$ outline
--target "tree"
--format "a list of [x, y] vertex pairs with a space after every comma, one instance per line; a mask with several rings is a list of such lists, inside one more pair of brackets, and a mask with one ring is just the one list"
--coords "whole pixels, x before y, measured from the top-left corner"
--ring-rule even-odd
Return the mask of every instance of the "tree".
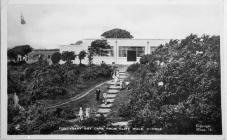
[[15, 51], [11, 49], [10, 48], [7, 52], [8, 59], [12, 60], [16, 60], [17, 59], [17, 55]]
[[61, 59], [61, 54], [59, 52], [55, 52], [51, 57], [51, 59], [53, 63], [54, 64], [58, 64]]
[[83, 50], [82, 52], [81, 50], [78, 56], [80, 61], [80, 65], [81, 64], [81, 60], [85, 58], [86, 56], [86, 51]]
[[122, 29], [116, 28], [105, 32], [100, 36], [102, 36], [106, 38], [132, 38], [134, 37], [130, 34], [131, 33], [127, 31]]
[[30, 85], [28, 85], [27, 90], [30, 95], [32, 95], [31, 98], [35, 100], [38, 99], [47, 98], [51, 98], [67, 94], [67, 90], [65, 88], [62, 83], [64, 83], [66, 79], [64, 79], [63, 72], [61, 71], [63, 71], [58, 65], [54, 65], [52, 66], [39, 68], [33, 72], [33, 78]]
[[72, 62], [73, 59], [74, 61], [76, 56], [73, 51], [70, 52], [66, 51], [62, 53], [61, 57], [63, 61], [66, 61], [66, 63], [71, 64]]
[[22, 46], [17, 46], [8, 50], [7, 53], [9, 59], [15, 59], [13, 60], [17, 59], [17, 55], [21, 55], [22, 57], [26, 55], [33, 50], [32, 46], [31, 48], [30, 45], [20, 45]]
[[93, 58], [94, 55], [101, 56], [107, 56], [108, 51], [106, 51], [106, 49], [110, 49], [112, 47], [108, 44], [107, 40], [102, 40], [98, 39], [93, 41], [92, 40], [91, 45], [88, 50], [89, 54], [88, 55], [89, 62], [91, 65]]
[[[206, 133], [217, 134], [221, 134], [221, 111], [220, 64], [220, 36], [211, 36], [213, 37], [205, 36], [199, 37], [193, 34], [180, 41], [172, 40], [166, 44], [158, 47], [152, 55], [144, 56], [140, 61], [140, 68], [135, 71], [133, 75], [135, 79], [130, 83], [133, 83], [131, 92], [129, 97], [131, 101], [126, 105], [125, 110], [122, 106], [123, 112], [129, 111], [129, 115], [133, 122], [132, 124], [138, 127], [161, 127], [167, 131], [162, 133], [186, 134], [191, 133], [203, 133], [205, 132], [199, 132], [195, 130], [197, 124], [204, 124], [212, 126], [212, 131]], [[160, 64], [165, 62], [165, 66]], [[162, 62], [158, 65], [157, 61]], [[162, 81], [162, 85], [158, 84]]]
[[[20, 111], [18, 116], [14, 118], [15, 121], [9, 125], [8, 130], [8, 134], [49, 134], [63, 125], [67, 124], [67, 122], [59, 117], [58, 114], [58, 110], [50, 110], [46, 109], [43, 105], [33, 104], [27, 109], [23, 111]], [[19, 126], [18, 127], [16, 130], [15, 126]]]

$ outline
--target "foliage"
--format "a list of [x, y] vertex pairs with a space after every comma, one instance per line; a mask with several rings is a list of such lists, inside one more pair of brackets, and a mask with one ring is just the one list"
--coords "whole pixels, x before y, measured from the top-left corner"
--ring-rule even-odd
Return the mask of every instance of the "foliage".
[[61, 54], [59, 52], [55, 52], [51, 57], [51, 59], [53, 63], [54, 64], [58, 64], [60, 62], [61, 58]]
[[29, 85], [28, 84], [27, 90], [32, 96], [35, 100], [38, 99], [47, 98], [51, 98], [66, 95], [67, 93], [66, 85], [71, 84], [76, 84], [78, 81], [79, 76], [80, 72], [76, 65], [65, 63], [67, 64], [59, 65], [55, 65], [47, 66], [36, 68], [36, 69], [32, 74], [32, 80]]
[[[149, 56], [145, 56], [141, 61], [140, 67], [134, 74], [135, 78], [134, 82], [136, 86], [132, 86], [132, 91], [130, 94], [130, 101], [128, 104], [131, 106], [124, 109], [131, 113], [130, 114], [134, 126], [143, 127], [162, 127], [165, 133], [184, 134], [189, 134], [191, 133], [196, 134], [200, 133], [221, 134], [221, 99], [220, 76], [220, 36], [211, 36], [203, 35], [201, 38], [193, 34], [180, 41], [176, 40], [172, 40], [168, 43], [157, 48], [153, 54]], [[196, 131], [196, 124], [210, 125], [213, 131], [202, 132]], [[164, 86], [159, 85], [160, 81], [164, 83]]]
[[146, 55], [143, 55], [140, 59], [140, 64], [146, 64], [150, 61], [152, 60], [152, 55], [148, 55], [150, 54]]
[[129, 72], [135, 72], [140, 66], [140, 64], [139, 63], [135, 63], [131, 65], [127, 68], [128, 73]]
[[95, 79], [99, 77], [104, 77], [106, 78], [111, 77], [112, 70], [111, 66], [109, 66], [105, 64], [104, 64], [100, 66], [92, 65], [94, 66], [90, 66], [90, 68], [85, 71], [81, 74], [81, 77], [85, 80], [91, 80]]
[[[9, 125], [11, 127], [8, 127], [8, 134], [16, 134], [14, 133], [23, 134], [49, 134], [53, 131], [58, 129], [58, 128], [62, 126], [67, 125], [67, 122], [60, 118], [58, 112], [57, 114], [57, 110], [48, 110], [46, 109], [42, 106], [35, 104], [31, 106], [26, 110], [22, 111], [19, 112], [19, 115], [14, 118], [13, 123]], [[15, 126], [19, 126], [18, 127], [16, 130]]]
[[108, 122], [104, 116], [102, 114], [100, 117], [96, 118], [89, 118], [82, 121], [80, 125], [85, 126], [91, 126], [95, 127], [102, 126], [106, 126]]
[[7, 81], [8, 83], [7, 88], [7, 92], [8, 94], [12, 94], [16, 92], [16, 93], [24, 91], [23, 90], [20, 80], [20, 76], [19, 73], [13, 73], [15, 74], [11, 73], [8, 69], [7, 76], [8, 80]]
[[74, 61], [76, 56], [73, 51], [70, 52], [66, 51], [62, 53], [61, 57], [63, 61], [66, 61], [66, 63], [71, 64], [72, 62], [73, 59]]
[[110, 30], [105, 32], [100, 36], [102, 36], [106, 38], [132, 38], [134, 37], [130, 34], [131, 33], [127, 31], [122, 29], [115, 28], [115, 29]]
[[106, 51], [106, 49], [110, 49], [112, 47], [108, 44], [107, 40], [104, 40], [98, 39], [93, 41], [92, 40], [91, 45], [88, 49], [88, 56], [89, 64], [92, 64], [93, 57], [94, 55], [101, 56], [107, 56], [108, 51]]
[[81, 63], [82, 65], [81, 60], [85, 58], [87, 53], [85, 53], [87, 52], [83, 50], [82, 52], [81, 50], [78, 56], [80, 61], [80, 65]]
[[21, 55], [23, 58], [23, 56], [28, 54], [28, 53], [32, 51], [33, 48], [29, 46], [31, 45], [23, 45], [21, 46], [17, 46], [13, 48], [8, 50], [7, 53], [7, 55], [9, 59], [13, 59], [16, 60], [17, 59], [17, 55]]
[[[97, 79], [101, 78], [101, 80], [109, 78], [112, 71], [111, 67], [105, 64], [100, 65], [93, 65], [90, 67], [83, 65], [70, 64], [68, 63], [61, 65], [50, 65], [50, 66], [42, 61], [31, 64], [27, 64], [15, 66], [8, 65], [8, 93], [11, 98], [15, 91], [19, 98], [19, 104], [25, 109], [24, 111], [14, 107], [13, 100], [9, 97], [8, 106], [8, 134], [43, 134], [50, 133], [54, 131], [59, 127], [63, 125], [69, 125], [63, 120], [71, 119], [75, 119], [75, 112], [70, 109], [63, 109], [59, 111], [59, 109], [53, 111], [47, 110], [43, 107], [36, 103], [40, 103], [40, 100], [50, 100], [62, 98], [66, 98], [70, 97], [70, 94], [76, 94], [80, 93], [90, 87], [88, 85]], [[90, 75], [94, 74], [93, 78], [85, 75]], [[16, 129], [17, 125], [20, 129], [18, 130]], [[86, 80], [91, 80], [89, 82]], [[80, 88], [82, 85], [82, 89]]]
[[63, 76], [58, 73], [59, 72], [53, 69], [43, 69], [40, 71], [35, 71], [34, 74], [34, 79], [28, 87], [28, 89], [27, 89], [30, 93], [36, 99], [40, 99], [46, 97], [48, 98], [49, 97], [57, 96], [66, 94], [66, 90], [63, 86], [62, 88], [61, 85], [63, 80]]

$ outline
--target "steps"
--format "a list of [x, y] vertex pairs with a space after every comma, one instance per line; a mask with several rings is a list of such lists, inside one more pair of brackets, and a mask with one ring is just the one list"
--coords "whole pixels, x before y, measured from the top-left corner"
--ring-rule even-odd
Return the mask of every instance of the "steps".
[[96, 116], [101, 116], [102, 113], [105, 116], [103, 117], [107, 117], [110, 112], [111, 112], [111, 108], [113, 105], [113, 103], [119, 92], [121, 88], [119, 85], [120, 85], [120, 82], [121, 81], [123, 81], [126, 77], [127, 79], [127, 76], [125, 72], [120, 72], [119, 74], [119, 78], [120, 81], [115, 85], [114, 81], [113, 80], [107, 83], [109, 86], [107, 93], [107, 105], [103, 104], [100, 105], [97, 111]]
[[107, 94], [116, 94], [120, 91], [115, 89], [111, 89], [107, 91]]
[[117, 85], [118, 86], [112, 85], [111, 86], [110, 84], [109, 89], [115, 89], [120, 90], [121, 88], [121, 87]]

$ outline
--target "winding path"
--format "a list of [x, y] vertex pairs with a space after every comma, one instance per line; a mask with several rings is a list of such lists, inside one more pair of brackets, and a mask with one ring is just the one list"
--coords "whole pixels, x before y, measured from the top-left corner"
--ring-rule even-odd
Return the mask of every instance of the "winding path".
[[62, 102], [62, 103], [47, 107], [47, 109], [55, 108], [66, 104], [71, 102], [76, 101], [84, 97], [90, 93], [92, 91], [98, 87], [99, 87], [106, 83], [111, 82], [111, 80], [107, 81], [106, 81], [98, 85], [97, 85], [85, 93], [81, 95], [77, 96], [71, 98], [66, 101]]
[[[55, 105], [49, 106], [48, 105], [47, 109], [50, 109], [54, 108], [67, 104], [71, 102], [76, 101], [84, 97], [90, 93], [92, 92], [90, 91], [92, 91], [98, 87], [99, 87], [107, 83], [108, 84], [112, 85], [113, 83], [113, 81], [111, 80], [103, 82], [101, 84], [97, 85], [85, 93], [80, 95], [75, 96], [65, 101]], [[120, 89], [120, 87], [114, 87], [112, 88], [111, 89], [112, 86], [109, 87], [110, 90], [108, 91], [109, 97], [107, 98], [111, 98], [110, 96], [112, 96], [112, 98], [113, 99], [108, 99], [108, 102], [113, 102], [115, 97], [114, 95], [109, 95], [111, 94], [112, 91], [113, 93], [112, 94], [116, 93], [118, 93]], [[121, 66], [117, 68], [121, 71], [120, 74], [121, 72], [120, 76], [120, 80], [124, 80], [125, 77], [126, 79], [125, 71], [126, 73], [127, 66]], [[100, 107], [102, 108], [103, 106], [105, 109], [106, 106], [101, 105]], [[117, 92], [115, 91], [115, 93], [114, 90], [114, 88], [116, 88]], [[111, 106], [107, 106], [109, 107], [111, 107]]]

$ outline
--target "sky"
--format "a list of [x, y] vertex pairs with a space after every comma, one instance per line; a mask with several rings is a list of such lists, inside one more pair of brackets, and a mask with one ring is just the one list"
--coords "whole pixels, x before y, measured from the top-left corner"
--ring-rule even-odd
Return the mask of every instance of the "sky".
[[[75, 43], [76, 41], [88, 38], [100, 38], [100, 35], [105, 31], [115, 28], [120, 28], [128, 31], [136, 38], [163, 39], [181, 39], [192, 33], [199, 35], [205, 34], [212, 35], [220, 35], [222, 32], [222, 20], [223, 18], [222, 3], [206, 4], [195, 4], [197, 3], [189, 4], [145, 4], [141, 3], [134, 4], [106, 3], [102, 4], [98, 3], [82, 3], [70, 4], [9, 4], [8, 9], [7, 27], [8, 33], [8, 49], [15, 46], [28, 44], [35, 48], [44, 48], [48, 49], [57, 48], [61, 45]], [[20, 17], [21, 13], [23, 14], [26, 24], [20, 24]]]

